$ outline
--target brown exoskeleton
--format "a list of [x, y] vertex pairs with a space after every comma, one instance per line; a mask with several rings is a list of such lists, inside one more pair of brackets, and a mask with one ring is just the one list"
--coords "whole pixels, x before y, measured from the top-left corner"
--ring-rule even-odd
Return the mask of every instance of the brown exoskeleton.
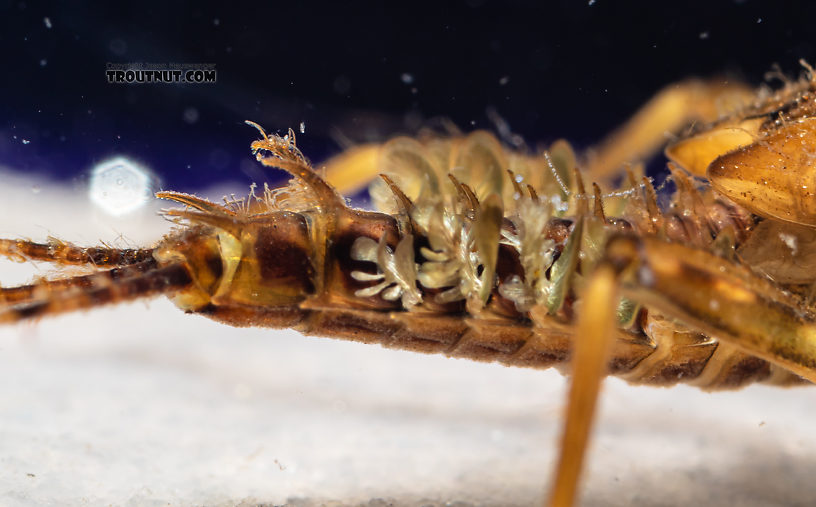
[[[151, 249], [82, 248], [56, 241], [0, 240], [0, 253], [10, 257], [107, 268], [92, 274], [1, 289], [0, 322], [10, 322], [165, 293], [182, 309], [237, 326], [292, 327], [302, 332], [525, 367], [570, 366], [573, 379], [558, 474], [551, 499], [553, 505], [572, 504], [601, 378], [609, 372], [633, 382], [663, 385], [686, 382], [708, 389], [737, 387], [755, 381], [788, 384], [816, 380], [816, 326], [813, 315], [811, 261], [816, 211], [811, 203], [811, 159], [816, 143], [812, 97], [816, 85], [811, 75], [778, 91], [747, 96], [743, 88], [689, 82], [664, 92], [584, 163], [562, 142], [535, 156], [507, 151], [492, 135], [481, 132], [454, 138], [396, 139], [381, 147], [365, 147], [330, 162], [327, 179], [344, 182], [347, 171], [384, 174], [370, 189], [381, 213], [350, 209], [331, 184], [314, 171], [294, 144], [294, 137], [263, 136], [251, 146], [262, 164], [283, 168], [296, 177], [288, 188], [265, 191], [242, 204], [220, 205], [174, 191], [157, 194], [187, 207], [165, 212], [181, 226]], [[623, 188], [611, 189], [604, 183], [615, 169], [653, 150], [665, 131], [686, 123], [696, 116], [708, 125], [668, 148], [676, 191], [670, 207], [660, 209], [653, 184], [630, 166]], [[694, 177], [709, 179], [710, 186], [702, 185]], [[585, 179], [596, 180], [588, 192]]]

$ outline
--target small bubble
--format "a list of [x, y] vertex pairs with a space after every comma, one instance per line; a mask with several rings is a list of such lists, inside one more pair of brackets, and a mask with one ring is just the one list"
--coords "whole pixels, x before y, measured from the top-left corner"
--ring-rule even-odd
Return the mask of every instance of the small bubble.
[[213, 25], [215, 26], [219, 26], [220, 24], [220, 19], [218, 18], [214, 18], [213, 21]]
[[47, 29], [51, 29], [52, 27], [52, 23], [49, 17], [45, 16], [43, 19], [44, 24]]
[[699, 34], [699, 38], [702, 40], [708, 39], [709, 37], [709, 32], [705, 31]]
[[110, 41], [108, 47], [110, 51], [114, 54], [118, 56], [123, 56], [127, 51], [127, 43], [123, 39], [119, 38], [115, 38]]
[[500, 78], [499, 83], [502, 86], [504, 86], [508, 84], [510, 80], [510, 77], [508, 76], [504, 76]]
[[588, 3], [589, 6], [593, 6], [596, 2], [596, 0], [589, 0]]
[[30, 144], [30, 140], [24, 139], [22, 139], [22, 143], [25, 145], [26, 145]]
[[299, 126], [299, 130], [301, 134], [304, 134], [305, 132], [306, 127], [305, 122], [301, 121]]
[[654, 283], [655, 279], [653, 272], [644, 266], [638, 270], [638, 274], [639, 280], [641, 285], [646, 286], [650, 286]]
[[761, 22], [763, 21], [761, 17], [756, 19], [758, 20], [757, 21], [756, 20], [757, 24], [763, 23]]
[[220, 170], [226, 168], [230, 161], [230, 157], [229, 153], [225, 150], [220, 148], [216, 148], [209, 154], [208, 160], [211, 166], [215, 168]]
[[100, 163], [92, 169], [89, 190], [89, 196], [95, 204], [110, 214], [117, 215], [128, 213], [140, 208], [150, 201], [154, 184], [152, 173], [147, 169], [124, 157], [120, 157]]
[[47, 64], [47, 59], [44, 58], [39, 61], [39, 65], [42, 67], [45, 67]]
[[401, 76], [401, 81], [405, 84], [412, 84], [414, 81], [414, 77], [412, 74], [408, 73], [402, 73]]
[[338, 75], [335, 79], [333, 83], [333, 88], [335, 92], [341, 95], [344, 95], [349, 92], [351, 86], [351, 82], [347, 76], [343, 75]]
[[183, 113], [183, 120], [188, 124], [193, 124], [197, 122], [199, 118], [199, 114], [198, 110], [194, 107], [187, 107]]

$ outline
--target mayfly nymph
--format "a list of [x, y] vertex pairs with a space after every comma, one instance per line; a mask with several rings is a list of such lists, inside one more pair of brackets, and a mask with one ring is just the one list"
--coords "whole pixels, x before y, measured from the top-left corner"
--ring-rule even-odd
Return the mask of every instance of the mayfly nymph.
[[[8, 258], [93, 267], [94, 273], [0, 289], [0, 321], [5, 324], [164, 293], [182, 310], [236, 326], [288, 327], [304, 333], [379, 344], [389, 347], [534, 368], [560, 367], [573, 377], [552, 505], [573, 504], [601, 377], [612, 373], [634, 383], [669, 385], [681, 382], [707, 389], [736, 388], [755, 381], [784, 385], [816, 381], [816, 316], [813, 311], [816, 210], [813, 199], [816, 140], [816, 82], [809, 68], [806, 76], [775, 91], [748, 92], [744, 86], [690, 81], [666, 89], [590, 156], [578, 157], [564, 140], [536, 153], [509, 150], [490, 133], [393, 139], [383, 145], [358, 147], [329, 161], [324, 175], [314, 169], [295, 144], [294, 134], [271, 136], [253, 122], [261, 137], [250, 145], [259, 163], [285, 170], [294, 177], [287, 187], [264, 190], [222, 205], [179, 192], [159, 192], [156, 196], [185, 206], [163, 212], [178, 227], [152, 248], [81, 247], [62, 241], [0, 240], [0, 253]], [[694, 119], [703, 124], [668, 147], [670, 179], [676, 188], [667, 206], [658, 205], [658, 192], [637, 161], [660, 147], [665, 130], [678, 131]], [[377, 212], [350, 208], [332, 183], [349, 181], [352, 173], [359, 179], [375, 178], [369, 189]]]

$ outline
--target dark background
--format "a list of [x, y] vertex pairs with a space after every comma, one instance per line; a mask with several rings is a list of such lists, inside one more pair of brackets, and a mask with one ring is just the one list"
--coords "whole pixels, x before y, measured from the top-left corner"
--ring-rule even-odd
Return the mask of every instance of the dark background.
[[[814, 62], [814, 6], [780, 2], [736, 1], [710, 2], [614, 2], [610, 0], [541, 2], [487, 1], [420, 3], [315, 3], [277, 2], [151, 5], [137, 2], [120, 5], [67, 3], [42, 6], [33, 2], [0, 0], [0, 165], [78, 184], [94, 163], [114, 155], [132, 156], [159, 174], [165, 188], [192, 190], [223, 181], [245, 184], [265, 178], [247, 149], [257, 132], [242, 124], [248, 118], [281, 133], [304, 122], [306, 131], [297, 140], [307, 156], [318, 161], [340, 150], [341, 141], [381, 140], [397, 133], [411, 133], [444, 117], [465, 130], [494, 127], [486, 112], [491, 107], [531, 144], [567, 137], [579, 148], [587, 147], [623, 120], [663, 85], [690, 76], [730, 75], [758, 85], [775, 63], [792, 76], [800, 73], [799, 58]], [[105, 83], [105, 67], [107, 62], [216, 63], [218, 84], [154, 84], [116, 85]]]

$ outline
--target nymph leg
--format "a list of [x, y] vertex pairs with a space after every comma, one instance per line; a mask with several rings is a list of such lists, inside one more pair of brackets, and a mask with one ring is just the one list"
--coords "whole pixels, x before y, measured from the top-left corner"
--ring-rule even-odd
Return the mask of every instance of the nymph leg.
[[604, 375], [609, 347], [613, 334], [618, 293], [706, 335], [816, 383], [816, 316], [797, 299], [748, 269], [709, 252], [655, 239], [622, 235], [611, 238], [606, 246], [604, 259], [592, 275], [584, 292], [575, 339], [571, 385], [559, 462], [550, 506], [568, 506], [574, 503], [583, 458], [586, 448], [601, 379]]

